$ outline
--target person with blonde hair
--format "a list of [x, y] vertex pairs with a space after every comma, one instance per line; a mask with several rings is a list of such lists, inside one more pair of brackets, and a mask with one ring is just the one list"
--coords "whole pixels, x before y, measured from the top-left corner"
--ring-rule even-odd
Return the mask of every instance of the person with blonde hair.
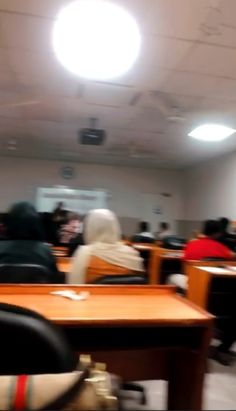
[[143, 261], [138, 252], [131, 247], [126, 245], [121, 242], [121, 229], [117, 217], [112, 211], [105, 209], [98, 209], [90, 212], [85, 220], [84, 229], [84, 237], [86, 245], [79, 248], [74, 255], [71, 271], [68, 279], [69, 283], [73, 284], [80, 283], [78, 284], [86, 283], [86, 274], [93, 257], [105, 262], [112, 267], [117, 267], [118, 272], [120, 267], [125, 272], [143, 272]]

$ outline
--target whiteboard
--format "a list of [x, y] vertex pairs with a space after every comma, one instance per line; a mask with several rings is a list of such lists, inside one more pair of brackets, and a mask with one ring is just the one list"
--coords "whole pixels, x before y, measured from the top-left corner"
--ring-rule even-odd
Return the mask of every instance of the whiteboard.
[[63, 202], [64, 205], [64, 209], [84, 215], [88, 213], [91, 210], [101, 208], [107, 208], [107, 195], [106, 191], [98, 190], [85, 190], [81, 189], [59, 188], [46, 188], [40, 187], [37, 189], [36, 200], [36, 207], [39, 212], [51, 212], [55, 209], [57, 202]]

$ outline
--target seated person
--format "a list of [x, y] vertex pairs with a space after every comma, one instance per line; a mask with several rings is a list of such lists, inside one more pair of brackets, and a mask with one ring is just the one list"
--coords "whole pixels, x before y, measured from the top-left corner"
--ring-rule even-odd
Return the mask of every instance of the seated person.
[[206, 258], [218, 258], [224, 260], [229, 259], [233, 257], [233, 253], [225, 246], [218, 241], [221, 235], [221, 229], [219, 221], [213, 220], [207, 220], [204, 225], [203, 233], [203, 237], [192, 241], [187, 244], [184, 255], [184, 260], [202, 260]]
[[172, 236], [173, 234], [170, 229], [170, 227], [169, 223], [165, 222], [161, 222], [159, 226], [159, 230], [157, 234], [156, 232], [156, 239], [160, 241], [161, 241], [167, 237]]
[[[55, 209], [53, 211], [51, 215], [50, 230], [53, 244], [56, 245], [60, 245], [60, 230], [62, 225], [66, 224], [67, 220], [68, 211], [64, 209], [64, 203], [62, 202], [58, 202]], [[46, 229], [48, 229], [48, 226], [46, 226]]]
[[75, 251], [78, 247], [79, 246], [84, 245], [83, 234], [83, 223], [78, 214], [74, 213], [68, 213], [68, 216], [67, 223], [61, 227], [60, 234], [60, 243], [66, 244], [68, 248], [68, 255], [70, 258]]
[[[220, 234], [220, 226], [219, 221], [215, 220], [207, 220], [204, 224], [203, 235], [201, 238], [194, 240], [190, 241], [187, 245], [185, 249], [183, 258], [185, 261], [190, 260], [203, 260], [209, 258], [215, 258], [219, 259], [226, 260], [233, 258], [233, 253], [225, 246], [218, 241]], [[182, 289], [187, 289], [187, 277], [182, 274], [172, 274], [169, 279], [169, 283], [173, 284]]]
[[68, 256], [71, 257], [74, 253], [76, 249], [80, 246], [84, 245], [83, 232], [79, 232], [77, 236], [72, 238], [68, 244]]
[[66, 223], [61, 226], [59, 231], [59, 235], [60, 243], [64, 244], [68, 244], [69, 243], [76, 237], [77, 237], [80, 232], [81, 234], [82, 224], [79, 218], [79, 215], [75, 213], [69, 212], [67, 216], [67, 220]]
[[[84, 236], [86, 245], [79, 248], [74, 254], [71, 272], [69, 276], [69, 283], [74, 284], [78, 283], [79, 284], [90, 282], [96, 279], [94, 273], [98, 272], [97, 267], [101, 267], [100, 273], [97, 276], [112, 274], [128, 274], [131, 272], [143, 272], [143, 262], [138, 252], [131, 247], [125, 245], [120, 241], [121, 237], [121, 230], [117, 219], [114, 213], [106, 209], [98, 209], [90, 212], [85, 221], [85, 225]], [[104, 270], [108, 271], [105, 274]]]
[[143, 221], [141, 222], [140, 223], [138, 229], [138, 233], [133, 236], [132, 241], [134, 242], [153, 243], [155, 240], [154, 236], [151, 232], [150, 230], [150, 226], [148, 222]]
[[229, 227], [230, 223], [229, 219], [223, 217], [219, 219], [220, 226], [221, 230], [221, 234], [219, 237], [218, 241], [219, 241], [223, 244], [229, 248], [233, 251], [236, 249], [236, 235], [234, 234], [229, 233]]
[[6, 222], [7, 236], [7, 240], [0, 242], [0, 264], [33, 264], [46, 267], [51, 275], [51, 279], [50, 283], [57, 283], [58, 273], [54, 258], [48, 246], [43, 243], [44, 238], [41, 225], [41, 221], [39, 215], [33, 206], [29, 203], [25, 202], [15, 204], [10, 210]]

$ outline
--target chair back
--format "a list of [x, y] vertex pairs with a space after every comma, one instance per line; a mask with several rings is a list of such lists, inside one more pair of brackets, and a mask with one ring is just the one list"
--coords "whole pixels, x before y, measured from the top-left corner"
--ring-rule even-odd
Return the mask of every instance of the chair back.
[[45, 318], [31, 310], [8, 304], [0, 303], [0, 327], [1, 331], [0, 348], [0, 375], [40, 374], [59, 373], [72, 371], [75, 367], [75, 358], [71, 349], [66, 339], [59, 329]]
[[0, 264], [0, 283], [7, 283], [12, 284], [10, 283], [32, 284], [47, 283], [51, 283], [52, 276], [50, 271], [44, 266], [33, 264]]
[[150, 237], [144, 236], [139, 234], [132, 236], [132, 242], [137, 243], [147, 243], [151, 244], [155, 243], [155, 239]]
[[162, 242], [162, 247], [167, 249], [176, 250], [182, 250], [184, 247], [186, 243], [186, 240], [183, 240], [185, 239], [174, 236], [169, 236], [165, 238], [164, 238]]
[[94, 281], [95, 284], [112, 285], [139, 285], [146, 284], [148, 283], [147, 279], [145, 275], [133, 274], [128, 274], [124, 275], [106, 275], [99, 278]]
[[127, 268], [114, 265], [107, 262], [97, 257], [93, 256], [92, 256], [90, 260], [89, 266], [87, 270], [86, 277], [86, 283], [90, 284], [97, 280], [98, 279], [105, 276], [106, 275], [112, 276], [113, 275], [118, 275], [122, 276], [127, 274]]

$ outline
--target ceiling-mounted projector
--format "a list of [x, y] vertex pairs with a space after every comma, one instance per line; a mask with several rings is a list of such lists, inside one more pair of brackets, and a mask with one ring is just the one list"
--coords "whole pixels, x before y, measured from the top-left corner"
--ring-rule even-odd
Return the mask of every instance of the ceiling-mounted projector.
[[87, 145], [103, 145], [106, 137], [106, 133], [105, 130], [96, 128], [97, 119], [91, 117], [90, 122], [90, 127], [88, 128], [84, 128], [79, 131], [79, 140], [80, 144]]

